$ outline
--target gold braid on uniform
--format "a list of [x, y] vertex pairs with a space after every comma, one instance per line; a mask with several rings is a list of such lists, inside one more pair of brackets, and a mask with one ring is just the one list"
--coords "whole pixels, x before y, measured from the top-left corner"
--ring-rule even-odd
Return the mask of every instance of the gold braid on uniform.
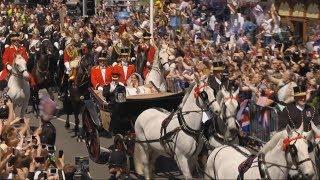
[[69, 46], [66, 51], [67, 54], [70, 58], [71, 56], [71, 59], [73, 59], [78, 56], [78, 54], [77, 49], [73, 46]]

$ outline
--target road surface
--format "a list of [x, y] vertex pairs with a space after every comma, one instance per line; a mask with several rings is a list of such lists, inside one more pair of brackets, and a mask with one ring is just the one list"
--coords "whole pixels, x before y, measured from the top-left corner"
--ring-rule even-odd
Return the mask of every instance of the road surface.
[[[88, 157], [88, 153], [84, 142], [79, 142], [77, 138], [74, 135], [73, 126], [74, 128], [74, 115], [70, 116], [70, 125], [71, 125], [70, 129], [65, 129], [65, 122], [68, 116], [64, 114], [62, 110], [62, 102], [56, 98], [57, 105], [58, 105], [57, 109], [58, 113], [56, 118], [51, 121], [56, 128], [57, 133], [56, 144], [57, 151], [64, 150], [66, 164], [69, 163], [74, 164], [74, 158], [78, 156], [79, 157]], [[90, 173], [93, 179], [108, 179], [109, 175], [107, 165], [97, 164], [90, 160]], [[175, 164], [172, 160], [168, 160], [167, 158], [161, 158], [157, 162], [156, 169], [161, 172], [173, 171], [175, 175], [179, 174], [179, 173]], [[40, 123], [39, 122], [35, 115], [32, 111], [32, 107], [29, 105], [27, 117], [30, 117], [31, 126], [38, 127]], [[102, 151], [106, 148], [113, 144], [112, 138], [100, 137], [100, 143]], [[157, 173], [156, 179], [169, 179], [164, 177], [163, 173]], [[81, 115], [80, 118], [81, 121]]]

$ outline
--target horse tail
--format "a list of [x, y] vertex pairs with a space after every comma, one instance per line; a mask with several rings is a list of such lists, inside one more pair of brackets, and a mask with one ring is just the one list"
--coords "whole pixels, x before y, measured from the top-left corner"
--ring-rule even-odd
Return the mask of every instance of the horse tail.
[[143, 164], [141, 160], [142, 156], [142, 152], [143, 154], [142, 149], [143, 148], [138, 142], [137, 144], [136, 142], [134, 151], [134, 155], [133, 158], [134, 156], [135, 169], [137, 174], [142, 175], [144, 174], [144, 168]]

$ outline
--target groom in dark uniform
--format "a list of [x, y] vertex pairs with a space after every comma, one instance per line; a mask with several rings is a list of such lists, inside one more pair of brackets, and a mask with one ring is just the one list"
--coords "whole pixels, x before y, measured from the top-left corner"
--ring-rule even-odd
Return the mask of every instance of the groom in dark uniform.
[[210, 87], [214, 90], [215, 95], [215, 97], [220, 90], [221, 90], [223, 78], [223, 73], [225, 69], [225, 67], [222, 61], [217, 61], [219, 62], [213, 62], [212, 74], [208, 77], [208, 83]]
[[320, 123], [319, 122], [319, 115], [315, 110], [315, 108], [310, 106], [311, 105], [306, 104], [306, 95], [307, 95], [305, 86], [296, 86], [298, 87], [294, 87], [294, 96], [295, 102], [292, 103], [287, 105], [279, 115], [278, 128], [278, 130], [282, 130], [286, 128], [287, 125], [290, 125], [291, 127], [296, 129], [299, 128], [302, 122], [304, 123], [304, 131], [308, 132], [311, 128], [310, 125], [310, 121], [313, 121], [317, 127]]

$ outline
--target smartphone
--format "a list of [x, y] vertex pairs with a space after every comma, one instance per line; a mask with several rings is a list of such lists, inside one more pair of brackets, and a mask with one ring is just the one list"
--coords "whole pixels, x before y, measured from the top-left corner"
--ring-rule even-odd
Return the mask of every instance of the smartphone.
[[50, 168], [49, 171], [50, 174], [56, 174], [57, 173], [57, 169], [55, 168]]
[[59, 150], [59, 158], [62, 158], [64, 152], [62, 151], [64, 150]]
[[43, 156], [39, 156], [41, 157], [35, 157], [35, 161], [38, 163], [44, 163], [45, 160]]

